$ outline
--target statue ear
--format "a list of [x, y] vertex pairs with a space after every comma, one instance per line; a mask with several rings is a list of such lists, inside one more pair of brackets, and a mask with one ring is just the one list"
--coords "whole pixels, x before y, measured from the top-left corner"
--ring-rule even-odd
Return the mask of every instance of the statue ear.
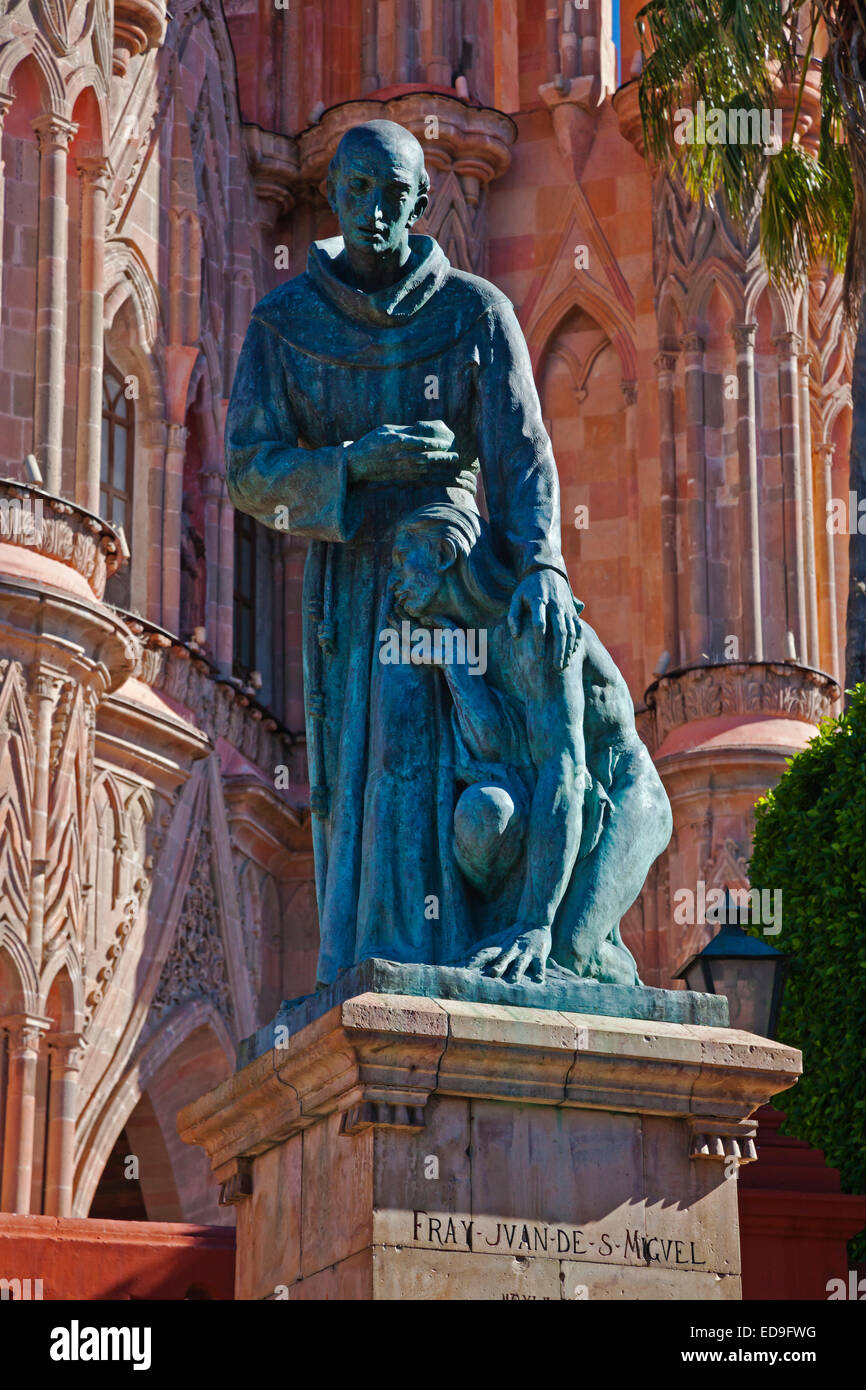
[[424, 214], [429, 202], [429, 197], [427, 193], [421, 193], [418, 197], [408, 222], [408, 226], [414, 225]]
[[457, 559], [457, 549], [451, 537], [440, 537], [437, 542], [435, 555], [433, 557], [435, 570], [443, 573], [452, 567]]

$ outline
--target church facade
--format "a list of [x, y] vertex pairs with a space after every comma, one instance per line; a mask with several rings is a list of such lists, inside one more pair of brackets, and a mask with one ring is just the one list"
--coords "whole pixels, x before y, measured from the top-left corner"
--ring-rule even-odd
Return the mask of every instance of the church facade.
[[[3, 1212], [229, 1223], [202, 1153], [179, 1142], [176, 1111], [234, 1070], [234, 1047], [287, 998], [313, 989], [317, 948], [301, 663], [303, 542], [236, 514], [227, 497], [222, 432], [234, 370], [254, 303], [304, 266], [308, 244], [337, 230], [323, 191], [328, 162], [347, 127], [380, 116], [407, 126], [423, 143], [433, 194], [423, 223], [456, 266], [487, 276], [512, 299], [527, 341], [561, 480], [563, 553], [589, 619], [623, 671], [674, 811], [674, 836], [622, 928], [645, 982], [662, 986], [711, 933], [701, 914], [678, 906], [708, 887], [746, 885], [753, 804], [839, 701], [847, 576], [847, 536], [827, 530], [828, 503], [847, 496], [851, 342], [842, 327], [840, 281], [819, 267], [797, 295], [770, 286], [755, 245], [719, 209], [699, 208], [643, 151], [631, 0], [613, 32], [610, 1], [318, 0], [303, 6], [247, 0], [166, 5], [149, 0], [2, 0], [0, 24], [0, 1145]], [[800, 105], [801, 139], [816, 138], [817, 85]], [[781, 119], [790, 119], [794, 94], [779, 91]]]

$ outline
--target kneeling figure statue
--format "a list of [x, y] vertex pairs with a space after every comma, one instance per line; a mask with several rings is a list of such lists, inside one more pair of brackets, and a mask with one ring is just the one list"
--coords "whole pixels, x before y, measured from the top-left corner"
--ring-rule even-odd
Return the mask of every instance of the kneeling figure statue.
[[[625, 681], [593, 629], [583, 621], [575, 654], [564, 669], [552, 657], [537, 629], [513, 637], [507, 619], [515, 581], [493, 552], [487, 524], [473, 511], [446, 502], [419, 508], [399, 525], [393, 549], [395, 620], [409, 619], [436, 632], [429, 649], [451, 693], [455, 765], [454, 855], [474, 894], [474, 912], [484, 937], [463, 963], [509, 981], [544, 980], [546, 971], [626, 985], [639, 984], [635, 963], [620, 934], [620, 920], [639, 894], [651, 864], [669, 841], [672, 823], [668, 799], [654, 765], [635, 728], [633, 706]], [[484, 653], [484, 663], [453, 659], [470, 649]], [[475, 639], [470, 645], [452, 638], [468, 630]]]

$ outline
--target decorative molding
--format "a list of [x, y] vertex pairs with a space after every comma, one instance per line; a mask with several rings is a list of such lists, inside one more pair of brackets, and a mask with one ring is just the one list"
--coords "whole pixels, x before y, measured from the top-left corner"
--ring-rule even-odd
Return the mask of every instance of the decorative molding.
[[106, 995], [107, 991], [140, 913], [150, 891], [149, 881], [142, 877], [136, 880], [133, 893], [127, 898], [123, 908], [120, 921], [115, 929], [114, 938], [106, 951], [106, 962], [97, 973], [94, 987], [87, 996], [84, 1029], [89, 1028], [95, 1014]]
[[57, 55], [63, 57], [70, 52], [67, 6], [66, 0], [38, 0], [38, 8], [42, 31], [47, 37], [52, 48]]
[[253, 1195], [253, 1166], [251, 1158], [243, 1157], [237, 1159], [229, 1176], [224, 1179], [220, 1186], [219, 1205], [224, 1206], [236, 1205]]
[[242, 138], [257, 197], [267, 203], [274, 204], [277, 217], [285, 215], [294, 205], [300, 170], [300, 164], [297, 141], [293, 137], [264, 129], [255, 124], [243, 123], [242, 128]]
[[26, 693], [24, 671], [20, 663], [3, 658], [0, 662], [0, 922], [5, 922], [26, 942], [28, 935], [31, 865], [30, 861], [33, 805], [33, 773], [36, 761], [36, 751]]
[[652, 733], [651, 749], [657, 752], [671, 730], [692, 721], [728, 715], [764, 714], [803, 720], [816, 725], [830, 714], [841, 691], [835, 681], [825, 673], [791, 663], [740, 662], [689, 667], [662, 677], [650, 686], [645, 695], [646, 704], [653, 717], [648, 730]]
[[170, 634], [131, 615], [126, 622], [138, 639], [139, 657], [135, 672], [137, 678], [185, 706], [193, 713], [195, 724], [215, 742], [220, 737], [225, 738], [254, 763], [268, 772], [282, 763], [292, 766], [292, 776], [298, 769], [291, 750], [303, 748], [303, 739], [281, 726], [276, 719], [228, 680], [224, 679], [209, 662]]
[[[25, 484], [0, 478], [0, 506], [6, 501], [0, 533], [0, 542], [22, 546], [71, 567], [85, 579], [97, 600], [102, 598], [107, 580], [121, 565], [119, 534], [108, 523], [77, 505]], [[6, 524], [14, 506], [26, 524], [19, 525]]]
[[740, 1165], [755, 1161], [758, 1157], [755, 1142], [757, 1124], [754, 1119], [740, 1122], [728, 1122], [700, 1116], [694, 1116], [689, 1118], [689, 1158], [725, 1162], [733, 1159]]
[[516, 1020], [508, 1008], [367, 993], [344, 1002], [290, 1037], [286, 1047], [272, 1048], [180, 1112], [177, 1129], [184, 1140], [204, 1147], [219, 1182], [232, 1176], [237, 1159], [261, 1153], [331, 1114], [346, 1112], [350, 1129], [407, 1119], [413, 1129], [430, 1095], [515, 1102], [523, 1101], [662, 1116], [693, 1124], [685, 1133], [741, 1135], [756, 1107], [796, 1081], [802, 1060], [797, 1050], [735, 1030], [645, 1022], [593, 1016], [585, 1030], [563, 1028], [562, 1016], [537, 1010], [531, 1020]]
[[747, 854], [735, 840], [727, 838], [713, 856], [708, 859], [703, 869], [703, 877], [707, 886], [729, 888], [747, 888], [749, 884], [748, 863]]
[[351, 1107], [343, 1113], [340, 1131], [341, 1135], [354, 1136], [372, 1127], [396, 1129], [409, 1133], [421, 1133], [425, 1126], [425, 1104], [405, 1104], [384, 1100], [366, 1100]]
[[164, 0], [114, 0], [113, 50], [113, 76], [125, 77], [131, 58], [150, 49], [159, 47], [164, 37], [166, 25], [166, 8]]

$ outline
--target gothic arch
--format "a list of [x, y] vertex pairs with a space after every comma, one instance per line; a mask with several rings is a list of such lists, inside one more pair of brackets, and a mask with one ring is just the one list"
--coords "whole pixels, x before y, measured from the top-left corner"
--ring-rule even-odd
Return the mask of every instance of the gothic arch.
[[[208, 1029], [213, 1036], [214, 1054], [224, 1057], [226, 1077], [233, 1072], [235, 1063], [234, 1044], [220, 1015], [208, 1001], [196, 1000], [177, 1010], [157, 1028], [128, 1064], [101, 1114], [87, 1136], [86, 1147], [77, 1156], [72, 1216], [87, 1216], [100, 1177], [117, 1139], [137, 1105], [159, 1072], [196, 1032]], [[200, 1089], [197, 1082], [196, 1096]]]
[[70, 109], [65, 88], [55, 58], [47, 41], [38, 30], [32, 29], [25, 34], [16, 35], [7, 42], [0, 53], [0, 91], [11, 91], [16, 69], [29, 58], [33, 61], [46, 113], [66, 117]]
[[[137, 395], [133, 399], [132, 495], [141, 499], [148, 497], [151, 473], [157, 461], [153, 456], [163, 441], [154, 431], [165, 418], [165, 378], [159, 349], [162, 339], [158, 300], [149, 272], [137, 248], [123, 239], [113, 239], [106, 244], [106, 291], [104, 311], [104, 345], [106, 354], [124, 378], [131, 376], [137, 380]], [[147, 596], [147, 575], [151, 545], [156, 539], [151, 534], [151, 507], [132, 505], [132, 532], [128, 538], [131, 552], [128, 608], [140, 610]]]
[[633, 381], [637, 378], [636, 355], [632, 336], [612, 302], [612, 296], [608, 296], [598, 287], [579, 288], [576, 284], [563, 290], [542, 309], [534, 313], [525, 330], [534, 372], [537, 379], [564, 322], [574, 310], [585, 312], [606, 334], [620, 361], [623, 381]]
[[105, 251], [105, 297], [104, 318], [106, 325], [110, 326], [126, 299], [131, 298], [141, 349], [151, 354], [161, 336], [161, 319], [158, 293], [149, 269], [138, 247], [130, 240], [118, 237], [107, 240]]
[[103, 74], [94, 64], [85, 64], [71, 74], [66, 90], [70, 113], [74, 113], [75, 107], [80, 98], [87, 92], [91, 92], [99, 118], [99, 144], [102, 151], [108, 151], [110, 140], [110, 118], [108, 89]]
[[[23, 940], [5, 924], [0, 923], [0, 1013], [22, 1013], [39, 1014], [39, 983], [30, 954]], [[12, 998], [8, 997], [7, 991], [12, 993]]]
[[[112, 987], [101, 1007], [106, 1011], [99, 1015], [104, 1050], [101, 1056], [86, 1055], [81, 1078], [82, 1093], [88, 1098], [78, 1120], [78, 1142], [89, 1148], [91, 1131], [101, 1122], [146, 1028], [149, 1007], [160, 977], [165, 958], [175, 938], [193, 868], [198, 841], [195, 831], [206, 813], [204, 770], [198, 767], [186, 784], [174, 813], [170, 833], [153, 878], [146, 932], [139, 938], [140, 950], [134, 955], [124, 951], [117, 965]], [[129, 1011], [122, 1010], [118, 1018], [115, 1001], [126, 992], [134, 1001]], [[120, 1120], [102, 1159], [103, 1164], [124, 1122]]]
[[[64, 1019], [58, 1026], [58, 1031], [79, 1031], [83, 1028], [85, 1007], [84, 987], [79, 956], [71, 941], [67, 939], [62, 950], [50, 956], [40, 982], [40, 1012], [47, 1015], [49, 999], [53, 989], [60, 985], [64, 998]], [[66, 985], [62, 984], [64, 973], [66, 977]]]
[[730, 305], [733, 316], [739, 322], [744, 321], [745, 309], [745, 296], [741, 281], [733, 267], [716, 257], [711, 257], [701, 264], [699, 272], [691, 283], [686, 295], [684, 318], [688, 330], [705, 317], [714, 290], [717, 286]]
[[686, 297], [680, 282], [675, 275], [669, 274], [663, 282], [657, 298], [657, 326], [658, 340], [662, 350], [678, 351], [681, 337], [685, 331], [687, 308]]
[[777, 336], [790, 332], [800, 332], [802, 298], [800, 294], [770, 280], [765, 270], [761, 268], [760, 272], [753, 277], [747, 287], [745, 313], [746, 321], [756, 321], [759, 316], [759, 306], [761, 299], [765, 297], [770, 309], [772, 335]]

